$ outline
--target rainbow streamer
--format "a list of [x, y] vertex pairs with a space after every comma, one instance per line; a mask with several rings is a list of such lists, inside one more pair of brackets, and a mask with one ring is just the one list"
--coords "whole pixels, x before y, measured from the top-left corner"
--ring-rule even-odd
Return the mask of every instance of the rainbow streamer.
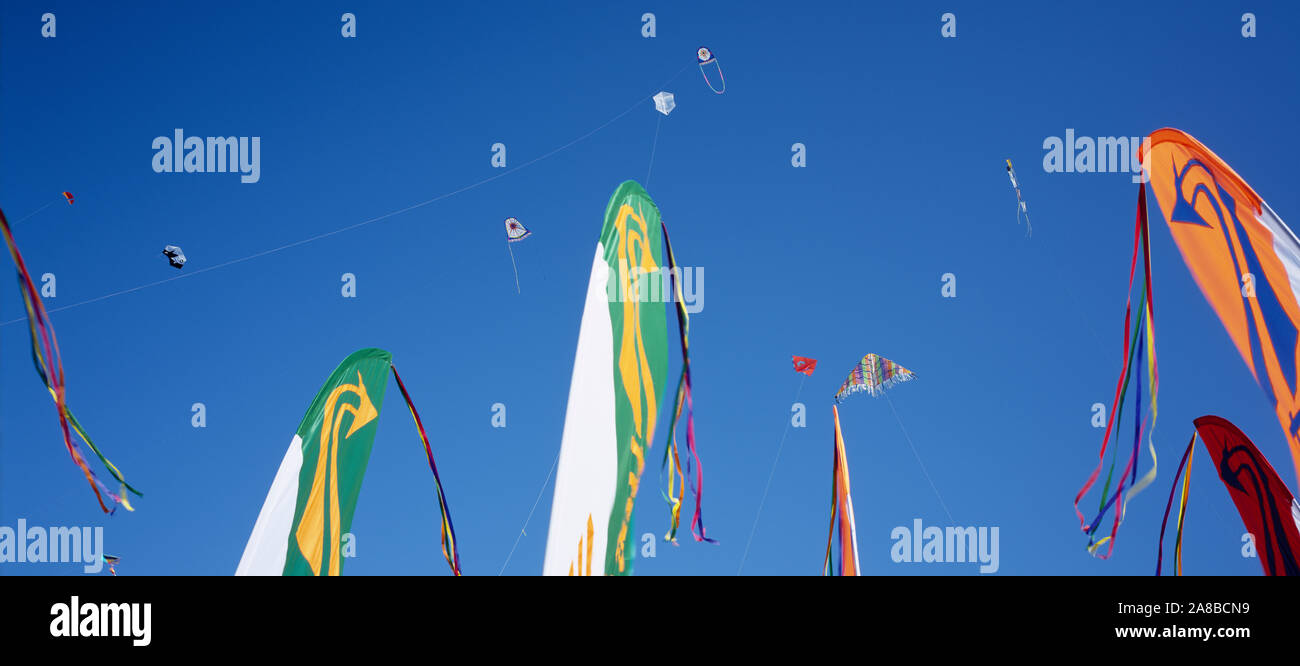
[[1177, 531], [1175, 551], [1176, 569], [1176, 575], [1182, 576], [1181, 550], [1184, 519], [1187, 503], [1192, 461], [1194, 454], [1194, 446], [1199, 433], [1195, 431], [1180, 461], [1169, 496], [1162, 523], [1158, 545], [1158, 556], [1156, 570], [1156, 575], [1161, 576], [1163, 557], [1163, 540], [1175, 492], [1178, 486], [1178, 478], [1181, 473], [1183, 477], [1183, 485], [1177, 522]]
[[425, 451], [428, 462], [434, 477], [441, 515], [441, 539], [443, 554], [455, 576], [461, 576], [461, 570], [454, 529], [448, 506], [427, 435], [419, 415], [395, 367], [390, 365], [391, 370], [415, 423]]
[[[834, 418], [834, 443], [831, 522], [823, 568], [823, 575], [859, 576], [860, 568], [857, 544], [855, 520], [850, 490], [850, 481], [845, 447], [836, 406], [832, 406]], [[834, 542], [837, 531], [839, 535], [840, 553], [838, 567], [834, 558]]]
[[1183, 486], [1180, 503], [1179, 513], [1177, 521], [1177, 529], [1175, 553], [1176, 559], [1176, 575], [1181, 576], [1182, 572], [1181, 550], [1182, 542], [1184, 521], [1187, 504], [1190, 479], [1190, 471], [1194, 456], [1194, 447], [1188, 458], [1187, 467], [1183, 476]]
[[[7, 219], [0, 210], [0, 228], [15, 265], [29, 325], [33, 360], [38, 374], [55, 402], [66, 449], [89, 483], [103, 512], [112, 514], [117, 508], [110, 510], [104, 501], [105, 494], [116, 504], [120, 504], [129, 511], [134, 511], [127, 498], [126, 491], [142, 496], [140, 492], [125, 481], [120, 471], [92, 441], [67, 405], [65, 379], [56, 335], [43, 303], [17, 246]], [[87, 465], [79, 446], [70, 434], [73, 430], [84, 441], [121, 485], [121, 493], [113, 493]]]
[[[1158, 373], [1155, 349], [1154, 314], [1145, 184], [1140, 184], [1124, 326], [1123, 368], [1117, 384], [1099, 456], [1099, 464], [1075, 497], [1074, 505], [1082, 531], [1089, 535], [1088, 552], [1107, 560], [1112, 555], [1118, 528], [1123, 520], [1128, 502], [1153, 482], [1156, 475], [1157, 462], [1152, 434], [1157, 413]], [[1130, 381], [1136, 373], [1135, 404], [1140, 413], [1143, 405], [1142, 391], [1145, 364], [1150, 423], [1143, 412], [1134, 417], [1134, 441], [1132, 451], [1115, 487], [1115, 493], [1111, 493], [1119, 451], [1113, 451], [1111, 463], [1099, 502], [1098, 513], [1092, 521], [1087, 521], [1077, 506], [1098, 479], [1105, 460], [1105, 455], [1113, 430], [1117, 438]], [[1137, 461], [1144, 432], [1147, 436], [1148, 449], [1152, 458], [1152, 468], [1139, 480], [1137, 476]], [[1133, 288], [1139, 256], [1143, 258], [1143, 283], [1139, 298], [1137, 321], [1133, 323]], [[1102, 519], [1113, 505], [1116, 510], [1109, 535], [1098, 539], [1097, 535]], [[1107, 545], [1106, 553], [1098, 554], [1101, 545]], [[1128, 494], [1124, 492], [1126, 484], [1131, 484]]]
[[[661, 224], [667, 255], [669, 272], [677, 313], [682, 354], [682, 370], [675, 399], [667, 444], [661, 468], [666, 465], [670, 455], [674, 463], [669, 472], [669, 500], [672, 504], [672, 519], [669, 531], [665, 536], [666, 540], [676, 544], [676, 534], [678, 530], [685, 479], [681, 466], [676, 429], [684, 404], [687, 412], [686, 425], [686, 438], [688, 450], [694, 459], [694, 483], [695, 508], [690, 528], [695, 540], [713, 543], [718, 542], [706, 536], [701, 510], [703, 478], [702, 466], [695, 443], [689, 349], [689, 317], [678, 276], [678, 269], [666, 226]], [[677, 481], [677, 489], [673, 490], [675, 477]], [[688, 473], [690, 467], [688, 458]]]

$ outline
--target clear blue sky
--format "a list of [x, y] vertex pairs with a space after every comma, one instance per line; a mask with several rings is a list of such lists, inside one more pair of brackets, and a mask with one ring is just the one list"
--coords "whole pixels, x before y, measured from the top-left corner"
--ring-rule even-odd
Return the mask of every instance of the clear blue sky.
[[[52, 206], [15, 230], [32, 272], [58, 275], [53, 309], [183, 274], [187, 277], [54, 313], [74, 412], [145, 497], [135, 513], [104, 517], [62, 445], [53, 408], [30, 363], [24, 325], [0, 326], [0, 524], [106, 525], [106, 550], [123, 557], [120, 574], [232, 574], [285, 448], [315, 391], [345, 355], [367, 345], [390, 350], [425, 418], [458, 531], [466, 574], [497, 574], [557, 453], [590, 259], [610, 192], [624, 179], [645, 180], [657, 118], [650, 100], [569, 149], [474, 189], [367, 226], [204, 273], [200, 270], [371, 219], [496, 176], [488, 147], [502, 141], [513, 168], [584, 135], [664, 86], [678, 106], [661, 124], [649, 189], [670, 226], [681, 264], [705, 267], [704, 311], [692, 318], [697, 434], [706, 472], [705, 518], [718, 547], [686, 541], [637, 562], [637, 574], [735, 574], [798, 382], [790, 354], [820, 359], [802, 394], [811, 422], [790, 432], [745, 574], [818, 574], [828, 524], [832, 396], [851, 366], [868, 351], [896, 360], [920, 375], [890, 395], [958, 524], [1000, 527], [1001, 574], [1149, 574], [1166, 493], [1194, 417], [1213, 412], [1239, 424], [1294, 487], [1295, 472], [1270, 406], [1192, 281], [1162, 221], [1152, 225], [1160, 370], [1159, 479], [1131, 508], [1111, 562], [1088, 557], [1070, 502], [1094, 464], [1102, 432], [1089, 426], [1091, 404], [1109, 401], [1116, 378], [1136, 189], [1126, 174], [1045, 174], [1042, 143], [1049, 135], [1140, 136], [1167, 125], [1190, 131], [1233, 165], [1286, 221], [1300, 220], [1295, 174], [1299, 13], [1290, 3], [1109, 3], [1098, 6], [962, 2], [795, 7], [788, 3], [416, 3], [145, 4], [6, 2], [0, 14], [0, 203], [12, 221], [70, 189], [77, 204]], [[435, 497], [413, 422], [390, 389], [353, 527], [359, 548], [347, 574], [443, 574]], [[974, 574], [974, 565], [896, 565], [888, 558], [893, 526], [947, 523], [885, 402], [857, 395], [840, 409], [852, 470], [862, 566], [868, 574]], [[1203, 454], [1194, 471], [1184, 559], [1188, 573], [1260, 574], [1259, 562], [1240, 557], [1243, 525]], [[196, 136], [261, 136], [261, 182], [242, 185], [235, 174], [154, 174], [151, 141], [179, 127]], [[539, 574], [549, 518], [548, 487], [507, 573]], [[649, 484], [638, 501], [636, 533], [664, 533], [668, 509]], [[726, 74], [727, 93], [709, 93], [693, 61], [700, 44], [713, 48]], [[1015, 161], [1035, 227], [1031, 239], [1017, 222], [1003, 159]], [[523, 295], [516, 295], [501, 220], [518, 216], [535, 234], [514, 248]], [[2, 321], [23, 316], [13, 283], [0, 291]], [[178, 274], [159, 253], [164, 244], [182, 245], [191, 263]], [[77, 566], [8, 566], [0, 574], [75, 573]], [[941, 39], [939, 15], [957, 13], [958, 38]], [[1243, 11], [1258, 15], [1258, 39], [1239, 36]], [[40, 14], [56, 12], [57, 38], [40, 38]], [[342, 39], [339, 15], [356, 13], [358, 38]], [[957, 274], [958, 298], [940, 298], [941, 274]], [[340, 297], [341, 274], [357, 275], [358, 298]], [[792, 143], [807, 145], [808, 168], [790, 167]], [[658, 37], [642, 39], [640, 15], [655, 12]], [[207, 405], [207, 428], [190, 427], [192, 403]], [[508, 428], [490, 427], [495, 402], [507, 405]]]

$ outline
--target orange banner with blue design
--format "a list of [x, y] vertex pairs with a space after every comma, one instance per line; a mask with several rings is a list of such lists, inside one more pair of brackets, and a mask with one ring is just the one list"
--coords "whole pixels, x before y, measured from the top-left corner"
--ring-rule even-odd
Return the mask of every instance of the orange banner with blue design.
[[1300, 389], [1297, 370], [1300, 312], [1300, 241], [1260, 196], [1225, 161], [1193, 137], [1177, 129], [1165, 128], [1152, 133], [1140, 154], [1154, 194], [1188, 268], [1258, 382], [1272, 402], [1295, 460], [1300, 462]]

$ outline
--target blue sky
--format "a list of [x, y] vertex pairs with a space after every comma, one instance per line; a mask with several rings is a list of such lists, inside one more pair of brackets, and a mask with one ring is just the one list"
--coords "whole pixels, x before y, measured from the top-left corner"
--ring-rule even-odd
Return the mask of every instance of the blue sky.
[[[1112, 561], [1089, 558], [1070, 501], [1095, 464], [1102, 431], [1090, 427], [1091, 404], [1110, 400], [1117, 371], [1136, 188], [1127, 174], [1044, 173], [1042, 141], [1049, 136], [1141, 136], [1166, 125], [1188, 130], [1234, 166], [1286, 221], [1300, 216], [1289, 156], [1296, 153], [1298, 9], [1286, 3], [1129, 4], [910, 3], [795, 9], [788, 3], [462, 3], [278, 3], [236, 10], [218, 4], [7, 2], [0, 14], [0, 204], [13, 221], [70, 189], [77, 203], [52, 206], [15, 229], [30, 269], [57, 275], [54, 314], [73, 408], [96, 441], [145, 495], [134, 513], [104, 517], [61, 444], [55, 413], [30, 364], [24, 325], [0, 326], [0, 525], [101, 525], [122, 574], [232, 574], [288, 441], [321, 382], [344, 356], [366, 345], [389, 349], [427, 423], [470, 575], [499, 572], [557, 452], [590, 259], [609, 195], [623, 179], [641, 180], [661, 208], [681, 264], [705, 268], [704, 310], [692, 318], [697, 437], [705, 465], [705, 521], [721, 545], [664, 545], [637, 565], [637, 574], [735, 574], [801, 376], [790, 371], [791, 353], [820, 360], [801, 392], [810, 423], [791, 430], [745, 567], [745, 574], [818, 574], [828, 521], [832, 396], [853, 364], [868, 351], [896, 360], [920, 375], [890, 396], [957, 524], [1000, 527], [1000, 574], [1150, 574], [1165, 495], [1195, 417], [1213, 412], [1240, 425], [1292, 485], [1296, 475], [1271, 408], [1185, 269], [1168, 232], [1153, 214], [1152, 242], [1160, 368], [1159, 479], [1130, 509]], [[414, 426], [391, 389], [353, 524], [359, 550], [347, 574], [447, 574], [438, 546], [437, 504]], [[893, 526], [948, 524], [885, 402], [858, 395], [842, 406], [864, 571], [884, 575], [975, 574], [975, 564], [896, 564], [889, 558]], [[1259, 562], [1241, 557], [1242, 522], [1203, 456], [1194, 470], [1183, 561], [1189, 573], [1260, 574]], [[178, 128], [197, 136], [261, 136], [261, 181], [243, 185], [236, 174], [155, 174], [151, 141]], [[661, 88], [675, 93], [678, 109], [662, 121], [648, 184], [645, 180], [658, 116], [649, 99], [581, 142], [493, 181], [382, 221], [212, 270], [203, 270], [378, 217], [500, 175], [488, 148], [501, 141], [514, 168], [587, 134]], [[548, 486], [506, 573], [540, 573], [550, 506]], [[638, 501], [636, 533], [664, 533], [668, 508], [649, 486]], [[535, 234], [514, 248], [523, 292], [516, 296], [500, 220], [518, 216]], [[713, 48], [726, 75], [726, 94], [710, 93], [693, 61], [700, 44]], [[1034, 224], [1032, 238], [1017, 223], [1003, 159], [1014, 160]], [[76, 565], [3, 565], [0, 574], [77, 573]], [[181, 245], [191, 262], [178, 274], [159, 253], [164, 244]], [[0, 291], [0, 320], [22, 317], [17, 292]], [[1259, 37], [1240, 37], [1242, 12], [1257, 14]], [[941, 13], [956, 13], [958, 37], [940, 38]], [[40, 15], [57, 14], [57, 38], [40, 38]], [[941, 274], [957, 275], [958, 298], [940, 298]], [[358, 37], [340, 37], [341, 13], [357, 15]], [[341, 274], [357, 275], [358, 298], [341, 298]], [[791, 168], [792, 143], [807, 145], [807, 168]], [[507, 428], [491, 428], [492, 404], [507, 405]], [[657, 37], [641, 37], [642, 13], [656, 13]], [[206, 404], [207, 428], [190, 427], [194, 402]], [[88, 300], [179, 276], [185, 277], [83, 305]]]

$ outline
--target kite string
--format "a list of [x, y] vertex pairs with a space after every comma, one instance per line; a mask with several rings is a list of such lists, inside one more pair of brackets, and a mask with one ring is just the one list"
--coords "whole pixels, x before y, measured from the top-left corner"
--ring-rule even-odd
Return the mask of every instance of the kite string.
[[498, 575], [499, 576], [503, 575], [521, 538], [523, 535], [546, 489], [558, 463], [560, 452], [558, 451], [546, 479], [538, 494], [518, 535]]
[[520, 291], [517, 270], [517, 265], [515, 264], [515, 260], [513, 256], [513, 252], [510, 241], [507, 239], [507, 245], [508, 249], [512, 262], [512, 267], [514, 271], [514, 275], [517, 289], [517, 295]]
[[55, 203], [57, 201], [50, 201], [34, 211], [24, 216], [11, 224], [11, 226], [15, 226], [45, 210]]
[[644, 184], [644, 188], [648, 190], [657, 147], [657, 142], [664, 114], [660, 114], [656, 124], [655, 134], [652, 143], [652, 147], [647, 173]]
[[[771, 486], [783, 447], [791, 425], [791, 420], [787, 419], [780, 441], [777, 452], [770, 470], [769, 476], [759, 503], [755, 518], [737, 572], [738, 577], [742, 573], [756, 530], [767, 496]], [[807, 378], [805, 374], [800, 383], [793, 401], [797, 403]]]
[[902, 432], [924, 475], [948, 517], [951, 524], [957, 524], [948, 508], [939, 491], [929, 474], [893, 404], [886, 391], [880, 391], [886, 398], [894, 417], [898, 423]]
[[[74, 308], [186, 278], [283, 251], [375, 223], [434, 203], [463, 193], [499, 179], [551, 157], [589, 138], [628, 114], [653, 97], [653, 93], [640, 99], [635, 103], [595, 128], [565, 144], [503, 172], [441, 195], [347, 226], [269, 249], [169, 278], [121, 290], [90, 299], [48, 310], [48, 312], [57, 312]], [[660, 86], [659, 91], [675, 80], [688, 69], [689, 65], [684, 67]], [[0, 327], [6, 326], [23, 321], [22, 317], [0, 323]]]

